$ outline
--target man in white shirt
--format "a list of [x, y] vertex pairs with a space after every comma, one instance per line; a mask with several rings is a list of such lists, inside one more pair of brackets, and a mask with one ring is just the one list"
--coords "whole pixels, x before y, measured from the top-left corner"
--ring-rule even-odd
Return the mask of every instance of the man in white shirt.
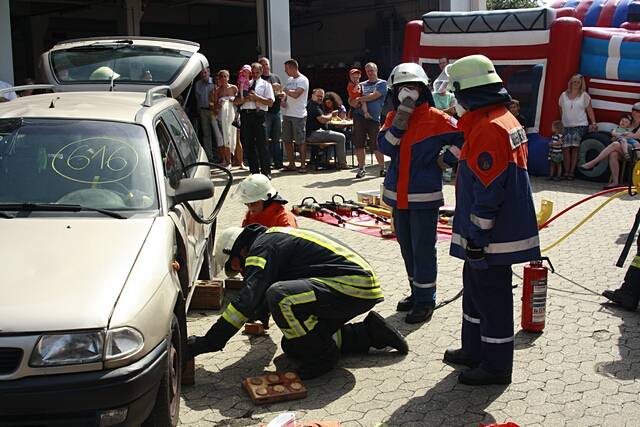
[[281, 106], [283, 114], [282, 137], [289, 161], [286, 170], [296, 170], [294, 149], [293, 145], [294, 141], [299, 148], [301, 159], [301, 167], [297, 170], [301, 173], [306, 173], [306, 151], [305, 147], [306, 131], [306, 120], [307, 112], [306, 108], [309, 90], [309, 80], [299, 72], [298, 62], [293, 59], [289, 59], [284, 63], [285, 71], [289, 77], [286, 83], [283, 91], [284, 95]]
[[[17, 96], [15, 92], [8, 92], [0, 95], [0, 102], [6, 102], [17, 98]], [[3, 81], [0, 81], [0, 90], [12, 87], [14, 86], [10, 84]]]
[[261, 173], [271, 179], [270, 157], [267, 148], [265, 124], [265, 115], [269, 107], [272, 106], [275, 99], [273, 89], [271, 84], [261, 78], [262, 72], [262, 65], [256, 62], [251, 65], [252, 71], [252, 79], [248, 97], [244, 97], [239, 100], [240, 105], [241, 127], [240, 132], [241, 140], [244, 150], [247, 154], [251, 174]]

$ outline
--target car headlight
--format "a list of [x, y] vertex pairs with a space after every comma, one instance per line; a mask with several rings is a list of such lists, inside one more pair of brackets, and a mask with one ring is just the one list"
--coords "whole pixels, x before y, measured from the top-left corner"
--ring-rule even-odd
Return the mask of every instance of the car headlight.
[[103, 353], [104, 333], [99, 331], [94, 332], [85, 332], [49, 335], [45, 335], [41, 336], [36, 345], [30, 359], [30, 365], [36, 367], [43, 367], [93, 363], [102, 361]]
[[142, 334], [134, 328], [128, 327], [125, 327], [111, 330], [107, 331], [107, 334], [105, 349], [105, 360], [111, 360], [124, 358], [136, 352], [142, 348], [144, 344], [144, 339]]

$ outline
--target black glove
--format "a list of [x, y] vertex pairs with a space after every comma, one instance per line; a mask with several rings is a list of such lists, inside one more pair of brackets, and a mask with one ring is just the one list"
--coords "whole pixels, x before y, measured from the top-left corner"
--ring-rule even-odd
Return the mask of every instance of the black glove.
[[413, 98], [405, 97], [397, 109], [396, 114], [392, 122], [392, 125], [401, 130], [406, 130], [408, 127], [408, 123], [409, 119], [415, 108], [417, 102], [412, 99]]
[[191, 359], [196, 356], [203, 353], [219, 351], [223, 349], [230, 338], [237, 333], [238, 329], [223, 318], [220, 318], [209, 330], [204, 337], [190, 337], [187, 341], [187, 360]]
[[467, 261], [472, 268], [476, 269], [483, 270], [488, 268], [488, 264], [485, 258], [485, 253], [483, 248], [479, 248], [471, 243], [469, 243], [466, 249], [466, 255]]
[[260, 321], [265, 329], [269, 329], [269, 324], [270, 314], [267, 303], [263, 303], [258, 307], [249, 319], [249, 323], [250, 322]]

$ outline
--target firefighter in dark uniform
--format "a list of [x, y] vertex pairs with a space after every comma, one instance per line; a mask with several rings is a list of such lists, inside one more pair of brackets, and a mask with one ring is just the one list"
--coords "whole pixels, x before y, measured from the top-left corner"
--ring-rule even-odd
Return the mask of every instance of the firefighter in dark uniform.
[[204, 337], [189, 337], [188, 350], [190, 358], [202, 353], [222, 350], [228, 341], [249, 318], [261, 318], [269, 312], [283, 334], [282, 347], [285, 354], [301, 362], [297, 370], [302, 379], [314, 378], [331, 370], [337, 362], [341, 353], [368, 352], [370, 347], [379, 348], [392, 347], [405, 355], [408, 351], [406, 340], [378, 314], [371, 310], [363, 322], [347, 323], [351, 319], [370, 310], [375, 305], [383, 300], [383, 295], [376, 275], [371, 266], [360, 256], [345, 245], [324, 235], [309, 230], [281, 227], [267, 228], [255, 223], [244, 228], [232, 227], [221, 233], [216, 249], [219, 265], [224, 265], [227, 272], [243, 272], [244, 284], [237, 297], [230, 302], [223, 314]]
[[481, 55], [472, 55], [461, 59], [447, 67], [450, 88], [454, 90], [457, 102], [458, 128], [463, 131], [465, 141], [460, 154], [456, 186], [456, 205], [450, 254], [465, 261], [463, 269], [463, 297], [462, 348], [444, 352], [444, 361], [471, 367], [459, 375], [459, 383], [473, 385], [496, 384], [509, 384], [511, 380], [514, 348], [512, 277], [511, 265], [540, 258], [539, 239], [535, 212], [527, 170], [527, 138], [523, 127], [504, 106], [511, 99], [489, 59]]
[[636, 311], [640, 298], [640, 234], [637, 240], [637, 252], [626, 273], [623, 282], [619, 288], [614, 290], [606, 290], [601, 294], [611, 302], [631, 311]]

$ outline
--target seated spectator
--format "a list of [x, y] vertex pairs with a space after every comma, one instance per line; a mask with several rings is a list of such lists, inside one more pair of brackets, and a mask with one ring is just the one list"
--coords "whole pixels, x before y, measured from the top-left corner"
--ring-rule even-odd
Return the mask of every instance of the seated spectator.
[[435, 108], [436, 108], [450, 115], [455, 114], [455, 103], [456, 105], [455, 97], [452, 93], [447, 90], [449, 82], [448, 79], [441, 79], [440, 77], [434, 81], [434, 90], [432, 94]]
[[329, 91], [325, 93], [323, 101], [324, 109], [324, 113], [333, 113], [333, 111], [337, 111], [337, 116], [341, 119], [346, 119], [347, 113], [346, 109], [341, 98], [337, 93]]
[[[16, 93], [14, 92], [6, 92], [8, 93], [1, 94], [0, 97], [0, 102], [5, 102], [16, 99], [17, 97]], [[0, 89], [7, 89], [12, 87], [14, 86], [10, 84], [3, 81], [0, 81]]]
[[246, 205], [248, 210], [242, 222], [243, 228], [249, 224], [260, 224], [267, 227], [273, 227], [277, 226], [288, 227], [297, 227], [297, 223], [295, 218], [291, 212], [287, 211], [283, 206], [289, 202], [280, 196], [267, 177], [261, 174], [253, 174], [242, 181], [234, 191], [233, 196], [240, 199], [240, 201]]
[[520, 113], [520, 103], [517, 99], [512, 99], [512, 101], [507, 104], [507, 108], [523, 127], [527, 128], [527, 121], [525, 117]]
[[[601, 151], [598, 156], [590, 161], [580, 165], [580, 169], [590, 170], [603, 160], [607, 159], [611, 172], [611, 181], [604, 189], [614, 188], [619, 186], [620, 164], [626, 157], [622, 145], [618, 142], [613, 142]], [[630, 132], [624, 132], [624, 136], [628, 144], [636, 144], [640, 137], [640, 102], [636, 102], [633, 106], [631, 114], [632, 120], [628, 128]], [[622, 118], [619, 126], [622, 126]], [[612, 135], [613, 139], [616, 137]]]
[[319, 88], [313, 90], [310, 101], [307, 104], [306, 141], [311, 143], [316, 142], [336, 142], [336, 152], [338, 167], [340, 169], [347, 169], [346, 154], [346, 138], [344, 134], [334, 131], [328, 130], [328, 124], [332, 117], [338, 115], [337, 109], [330, 113], [325, 114], [323, 111], [323, 100], [325, 96], [324, 90]]

